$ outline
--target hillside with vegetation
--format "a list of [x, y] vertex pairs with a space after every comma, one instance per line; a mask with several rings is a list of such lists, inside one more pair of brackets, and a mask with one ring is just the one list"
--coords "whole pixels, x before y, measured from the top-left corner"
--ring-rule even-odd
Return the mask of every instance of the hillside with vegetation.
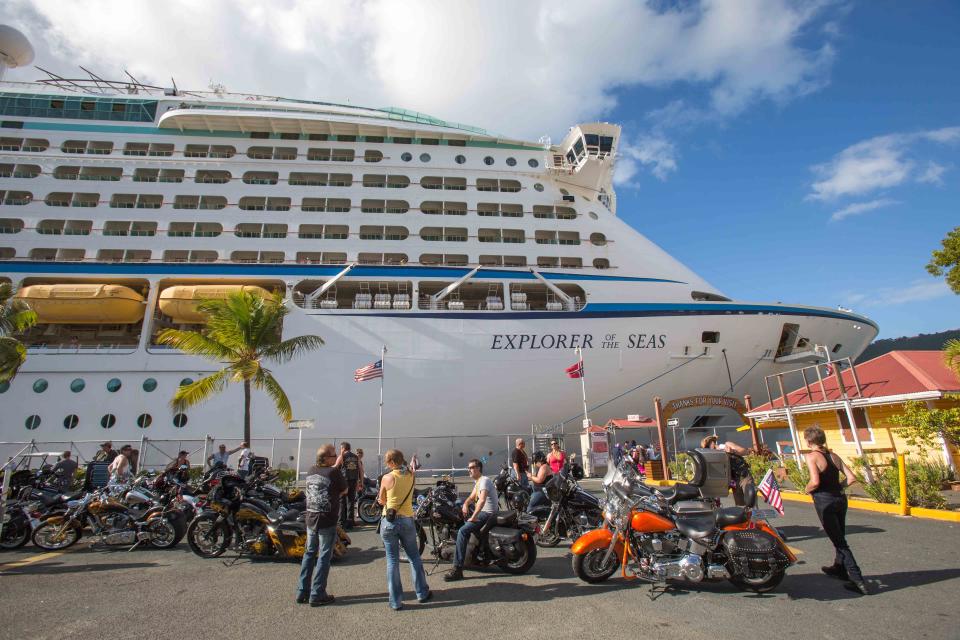
[[932, 334], [920, 334], [915, 336], [881, 339], [871, 343], [856, 362], [864, 362], [894, 350], [941, 350], [946, 342], [951, 339], [960, 339], [960, 329], [955, 329]]

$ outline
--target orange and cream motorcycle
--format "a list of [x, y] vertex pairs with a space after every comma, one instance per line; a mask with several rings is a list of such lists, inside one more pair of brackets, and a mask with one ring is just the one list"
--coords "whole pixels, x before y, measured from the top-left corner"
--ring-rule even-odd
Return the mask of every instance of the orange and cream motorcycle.
[[[607, 581], [619, 568], [624, 579], [639, 579], [654, 583], [680, 579], [689, 583], [726, 579], [745, 591], [766, 592], [775, 588], [783, 579], [786, 568], [796, 562], [796, 557], [779, 536], [764, 520], [754, 520], [752, 509], [741, 507], [716, 508], [715, 498], [726, 495], [729, 481], [729, 462], [724, 451], [697, 449], [690, 452], [694, 467], [693, 482], [662, 490], [647, 488], [629, 461], [619, 466], [611, 465], [603, 481], [605, 494], [603, 526], [583, 535], [572, 545], [573, 569], [578, 577], [588, 583]], [[752, 504], [755, 496], [747, 496], [747, 503]]]

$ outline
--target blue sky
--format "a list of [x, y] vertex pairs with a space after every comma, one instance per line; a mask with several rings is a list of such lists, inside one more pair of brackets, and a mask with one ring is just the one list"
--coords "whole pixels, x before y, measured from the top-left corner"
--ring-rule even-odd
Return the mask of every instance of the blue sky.
[[[736, 116], [666, 131], [674, 149], [676, 167], [661, 179], [641, 169], [618, 191], [620, 215], [732, 297], [848, 307], [874, 318], [881, 327], [880, 338], [960, 328], [960, 299], [923, 268], [947, 231], [960, 224], [960, 133], [948, 130], [960, 124], [960, 3], [862, 2], [845, 6], [830, 41], [835, 53], [822, 88], [784, 102], [758, 101]], [[703, 105], [707, 89], [685, 82], [664, 89], [632, 88], [623, 91], [611, 119], [623, 122], [627, 132], [650, 128], [649, 112], [669, 100]], [[853, 205], [877, 206], [871, 210], [831, 219]], [[831, 163], [856, 144], [844, 168]], [[940, 142], [923, 137], [934, 130], [951, 141]], [[845, 181], [836, 173], [843, 170], [856, 176]]]
[[[127, 69], [144, 82], [200, 90], [215, 82], [230, 90], [376, 106], [397, 105], [535, 141], [545, 133], [557, 141], [576, 122], [604, 120], [624, 125], [617, 175], [620, 215], [733, 298], [850, 307], [877, 320], [884, 338], [960, 327], [960, 299], [923, 269], [932, 251], [960, 219], [960, 2], [859, 0], [570, 0], [406, 0], [221, 0], [118, 3], [110, 0], [8, 0], [2, 20], [24, 31], [35, 45], [36, 64], [65, 75], [77, 75], [77, 64], [117, 78]], [[36, 70], [13, 70], [8, 79], [34, 80]]]

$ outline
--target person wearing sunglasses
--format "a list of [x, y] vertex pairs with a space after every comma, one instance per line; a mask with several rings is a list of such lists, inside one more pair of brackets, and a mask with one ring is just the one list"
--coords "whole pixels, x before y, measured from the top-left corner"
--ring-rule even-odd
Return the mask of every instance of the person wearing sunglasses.
[[471, 459], [467, 466], [471, 479], [475, 481], [475, 486], [463, 505], [463, 513], [466, 520], [459, 530], [457, 536], [454, 566], [444, 577], [445, 581], [449, 582], [463, 579], [463, 567], [465, 562], [467, 547], [472, 534], [481, 530], [487, 520], [496, 514], [498, 507], [498, 497], [496, 489], [491, 479], [482, 474], [483, 467], [481, 461], [477, 459]]

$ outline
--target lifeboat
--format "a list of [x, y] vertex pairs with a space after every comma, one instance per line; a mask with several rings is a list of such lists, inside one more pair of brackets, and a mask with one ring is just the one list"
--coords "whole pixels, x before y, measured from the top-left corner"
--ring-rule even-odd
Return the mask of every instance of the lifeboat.
[[242, 291], [267, 298], [271, 295], [269, 291], [261, 287], [253, 285], [178, 285], [166, 288], [160, 293], [158, 306], [163, 314], [171, 318], [174, 322], [182, 324], [200, 324], [206, 321], [205, 316], [196, 309], [201, 300], [223, 299], [232, 293]]
[[16, 297], [26, 302], [37, 315], [39, 324], [132, 324], [142, 321], [145, 311], [145, 298], [140, 294], [127, 286], [108, 284], [43, 284], [24, 287], [19, 290]]

